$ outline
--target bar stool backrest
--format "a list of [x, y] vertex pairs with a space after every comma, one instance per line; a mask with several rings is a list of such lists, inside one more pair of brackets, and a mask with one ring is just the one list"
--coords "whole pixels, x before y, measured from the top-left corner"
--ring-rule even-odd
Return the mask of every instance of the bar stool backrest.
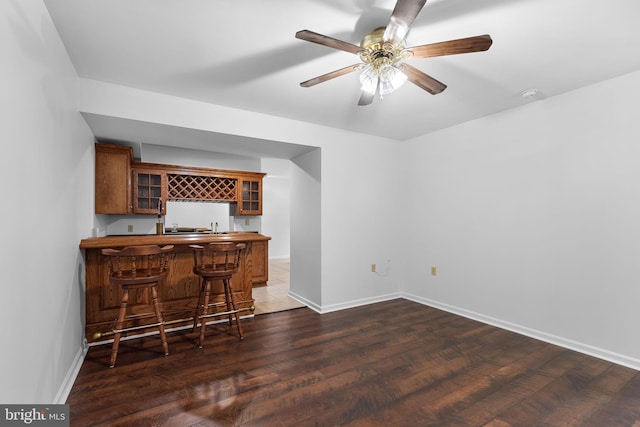
[[231, 275], [238, 271], [239, 267], [241, 251], [247, 246], [243, 243], [223, 242], [216, 242], [203, 245], [189, 245], [193, 252], [194, 260], [194, 273], [201, 276], [218, 277]]
[[108, 257], [109, 263], [109, 277], [111, 282], [124, 285], [130, 285], [153, 282], [157, 281], [166, 275], [168, 267], [170, 254], [174, 247], [173, 245], [167, 245], [163, 247], [156, 245], [128, 246], [120, 250], [110, 249], [103, 249], [102, 254]]

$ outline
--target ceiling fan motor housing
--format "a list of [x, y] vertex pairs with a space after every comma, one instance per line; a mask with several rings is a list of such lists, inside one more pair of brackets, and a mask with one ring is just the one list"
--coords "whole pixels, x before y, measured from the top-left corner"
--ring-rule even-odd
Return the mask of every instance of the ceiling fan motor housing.
[[364, 36], [360, 44], [363, 49], [359, 55], [362, 61], [367, 64], [371, 64], [376, 67], [379, 67], [385, 64], [393, 64], [403, 58], [403, 51], [406, 45], [404, 40], [397, 45], [384, 41], [383, 38], [386, 27], [379, 27], [370, 33]]

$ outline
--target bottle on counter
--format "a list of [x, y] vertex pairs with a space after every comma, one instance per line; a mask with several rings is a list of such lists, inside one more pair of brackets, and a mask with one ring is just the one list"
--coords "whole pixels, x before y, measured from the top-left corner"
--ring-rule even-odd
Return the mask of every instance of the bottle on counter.
[[162, 201], [160, 198], [158, 201], [157, 219], [156, 228], [156, 235], [160, 235], [164, 234], [164, 223], [162, 213]]

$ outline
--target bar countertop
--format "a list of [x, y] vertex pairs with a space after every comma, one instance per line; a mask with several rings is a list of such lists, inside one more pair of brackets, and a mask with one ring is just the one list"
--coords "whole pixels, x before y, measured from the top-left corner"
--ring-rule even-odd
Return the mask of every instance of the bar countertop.
[[182, 234], [165, 234], [157, 235], [153, 234], [139, 235], [114, 235], [108, 236], [87, 238], [80, 241], [80, 249], [98, 249], [139, 245], [177, 245], [204, 244], [212, 242], [246, 242], [270, 240], [271, 237], [257, 233], [237, 231], [239, 232], [229, 232], [222, 234], [204, 233]]

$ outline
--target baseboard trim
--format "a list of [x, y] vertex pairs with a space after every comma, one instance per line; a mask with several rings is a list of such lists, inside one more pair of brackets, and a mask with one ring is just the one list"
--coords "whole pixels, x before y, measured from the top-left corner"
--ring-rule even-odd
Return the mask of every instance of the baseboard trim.
[[495, 318], [430, 299], [410, 294], [403, 293], [401, 297], [412, 301], [458, 315], [516, 333], [578, 352], [604, 360], [636, 370], [640, 371], [640, 360], [635, 358], [561, 337]]
[[65, 404], [71, 391], [88, 351], [88, 346], [85, 344], [78, 350], [74, 359], [66, 374], [53, 402], [55, 404]]
[[349, 301], [342, 303], [322, 306], [321, 313], [326, 313], [352, 308], [358, 307], [381, 302], [397, 299], [401, 297], [401, 293], [391, 293], [393, 294], [388, 294], [372, 297]]
[[327, 305], [323, 305], [321, 306], [298, 295], [290, 291], [288, 295], [292, 298], [301, 303], [306, 305], [313, 310], [321, 314], [323, 314], [366, 305], [391, 300], [401, 298], [401, 293], [395, 293], [349, 301], [337, 304]]
[[293, 299], [300, 303], [305, 305], [309, 308], [319, 313], [321, 313], [321, 307], [309, 300], [293, 292], [289, 291], [288, 296]]

